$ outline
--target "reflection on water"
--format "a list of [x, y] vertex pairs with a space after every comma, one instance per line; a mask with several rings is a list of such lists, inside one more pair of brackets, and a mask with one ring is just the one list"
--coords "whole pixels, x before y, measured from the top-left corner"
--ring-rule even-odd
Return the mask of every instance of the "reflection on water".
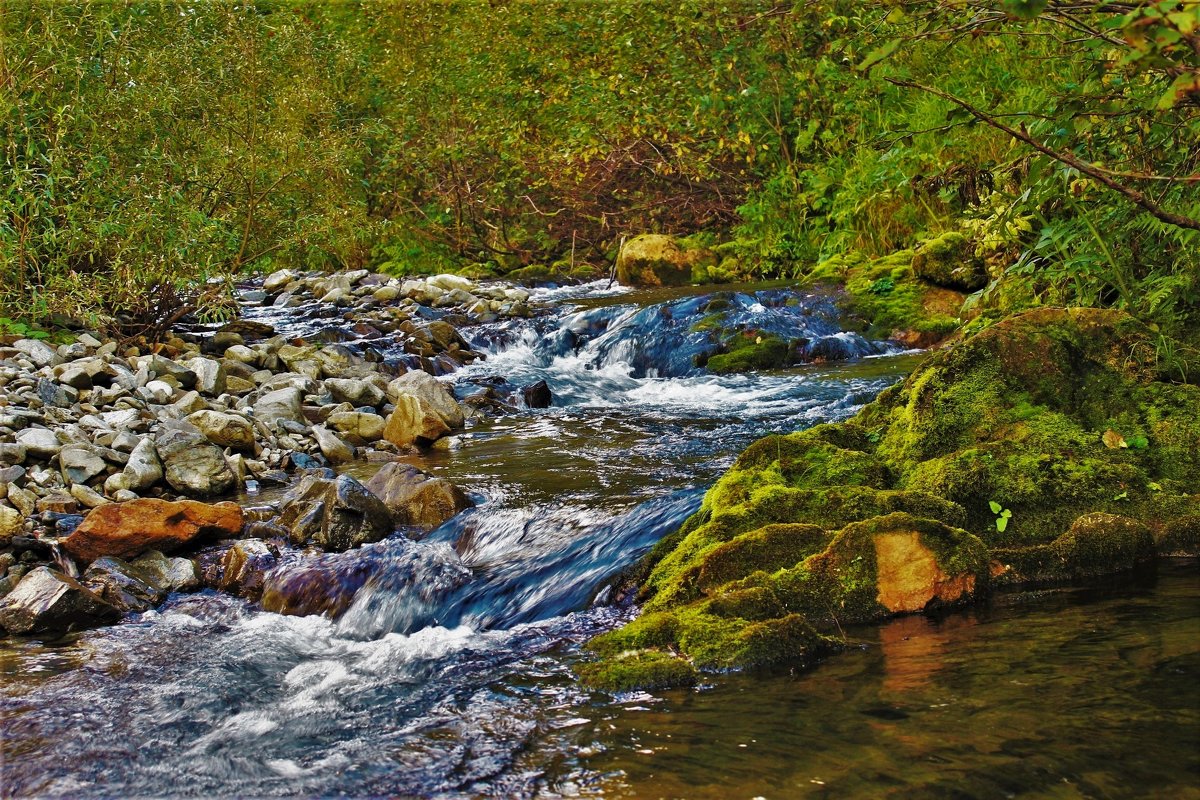
[[934, 620], [922, 616], [899, 619], [879, 628], [847, 631], [864, 644], [804, 674], [719, 677], [708, 689], [637, 696], [625, 705], [601, 705], [599, 719], [557, 740], [557, 747], [575, 752], [550, 779], [554, 792], [618, 797], [765, 798], [815, 797], [976, 798], [1200, 797], [1200, 574], [1194, 562], [1164, 567], [1161, 578], [1102, 598], [1085, 592], [1066, 592], [1023, 604], [1001, 598], [993, 609]]

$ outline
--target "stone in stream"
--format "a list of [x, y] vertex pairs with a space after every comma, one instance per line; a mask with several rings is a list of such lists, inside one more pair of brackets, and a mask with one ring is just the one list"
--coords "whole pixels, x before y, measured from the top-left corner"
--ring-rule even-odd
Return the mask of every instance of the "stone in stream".
[[123, 611], [144, 611], [161, 603], [171, 592], [189, 590], [197, 587], [199, 583], [194, 563], [184, 558], [170, 558], [157, 551], [151, 551], [131, 562], [108, 556], [102, 557], [91, 563], [80, 579], [82, 584], [106, 601]]
[[210, 497], [229, 492], [236, 485], [236, 478], [226, 462], [221, 448], [209, 442], [203, 433], [190, 423], [179, 421], [167, 421], [160, 425], [156, 441], [157, 452], [163, 464], [166, 482], [176, 491], [194, 497]]
[[348, 412], [336, 412], [330, 415], [327, 421], [328, 426], [352, 444], [357, 445], [365, 445], [383, 438], [386, 422], [382, 416], [371, 413], [352, 411]]
[[220, 577], [217, 585], [221, 590], [256, 601], [262, 594], [265, 575], [278, 564], [278, 555], [267, 543], [259, 539], [245, 539], [235, 543], [226, 551], [220, 563]]
[[290, 540], [297, 545], [314, 544], [327, 550], [342, 551], [384, 538], [394, 530], [391, 515], [384, 503], [355, 479], [347, 475], [328, 478], [316, 475], [305, 477], [285, 495], [280, 504], [279, 524], [288, 530]]
[[464, 425], [464, 417], [461, 409], [447, 387], [425, 372], [413, 371], [392, 381], [388, 386], [388, 393], [396, 407], [388, 417], [383, 438], [400, 446], [427, 446], [439, 438]]
[[121, 611], [101, 598], [74, 579], [42, 565], [25, 574], [16, 587], [0, 601], [0, 627], [13, 634], [66, 631], [73, 628], [88, 627], [114, 621], [120, 616]]
[[92, 510], [75, 531], [62, 541], [63, 549], [79, 561], [88, 562], [103, 556], [131, 557], [150, 549], [169, 551], [204, 538], [230, 538], [240, 534], [243, 521], [242, 509], [235, 503], [227, 502], [211, 505], [191, 500], [167, 501], [158, 499], [144, 498], [123, 503], [111, 503]]
[[473, 505], [472, 501], [456, 486], [446, 479], [434, 477], [412, 466], [393, 461], [385, 465], [364, 485], [374, 494], [380, 498], [391, 512], [394, 524], [398, 526], [409, 525], [433, 528]]
[[7, 547], [14, 536], [22, 533], [24, 526], [24, 516], [18, 511], [5, 505], [0, 505], [0, 547]]
[[367, 380], [330, 378], [325, 381], [325, 385], [336, 402], [347, 402], [356, 407], [377, 407], [382, 404], [385, 398], [385, 392]]
[[553, 402], [553, 397], [550, 388], [545, 380], [540, 380], [532, 384], [522, 386], [520, 390], [523, 401], [527, 408], [549, 408]]

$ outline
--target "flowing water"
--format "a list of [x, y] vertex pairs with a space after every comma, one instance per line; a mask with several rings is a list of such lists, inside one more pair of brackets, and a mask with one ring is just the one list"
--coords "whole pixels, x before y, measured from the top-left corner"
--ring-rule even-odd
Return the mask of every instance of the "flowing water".
[[[570, 676], [582, 643], [635, 612], [606, 604], [612, 580], [697, 507], [704, 489], [758, 436], [844, 417], [910, 370], [920, 357], [841, 331], [829, 299], [775, 289], [707, 295], [632, 296], [598, 286], [539, 294], [560, 311], [534, 320], [479, 327], [474, 345], [491, 355], [454, 376], [461, 396], [502, 377], [517, 385], [545, 379], [556, 398], [552, 409], [526, 409], [475, 425], [451, 446], [412, 460], [465, 486], [480, 503], [419, 542], [398, 537], [325, 560], [363, 577], [347, 611], [337, 619], [277, 616], [216, 592], [174, 597], [159, 610], [57, 641], [11, 640], [0, 644], [1, 789], [6, 796], [589, 796], [654, 797], [929, 796], [944, 797], [1185, 795], [1197, 785], [1198, 594], [1194, 568], [1096, 598], [1069, 592], [933, 622], [920, 617], [852, 633], [863, 645], [806, 674], [720, 677], [701, 690], [612, 696], [581, 692]], [[851, 360], [746, 376], [711, 376], [698, 367], [709, 345], [701, 324], [717, 307], [740, 324], [803, 338], [806, 358]], [[323, 310], [272, 319], [292, 336], [317, 330]]]

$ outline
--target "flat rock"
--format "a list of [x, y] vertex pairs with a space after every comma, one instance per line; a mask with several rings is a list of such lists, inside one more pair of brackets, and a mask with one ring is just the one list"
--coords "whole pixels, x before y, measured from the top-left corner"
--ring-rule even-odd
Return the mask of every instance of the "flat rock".
[[226, 461], [221, 448], [211, 443], [199, 429], [189, 423], [180, 421], [170, 421], [161, 425], [155, 444], [164, 468], [164, 476], [168, 484], [177, 491], [193, 497], [211, 497], [225, 493], [233, 489], [236, 483], [236, 478]]
[[197, 540], [206, 538], [235, 537], [240, 533], [243, 520], [241, 508], [235, 503], [225, 502], [212, 505], [190, 500], [168, 501], [157, 499], [144, 498], [122, 503], [111, 503], [91, 511], [77, 529], [62, 541], [63, 548], [78, 561], [89, 562], [103, 556], [130, 557], [151, 549], [167, 552]]
[[396, 462], [384, 465], [365, 485], [370, 491], [381, 499], [391, 512], [394, 524], [398, 526], [405, 525], [436, 527], [460, 512], [475, 505], [460, 489], [448, 480], [432, 476], [412, 466]]

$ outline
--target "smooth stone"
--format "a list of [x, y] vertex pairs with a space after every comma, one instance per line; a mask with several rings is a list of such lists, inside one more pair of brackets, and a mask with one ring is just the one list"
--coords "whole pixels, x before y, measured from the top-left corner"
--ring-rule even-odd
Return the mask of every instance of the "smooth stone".
[[414, 467], [396, 461], [385, 465], [364, 485], [374, 494], [380, 498], [392, 513], [394, 524], [436, 527], [474, 504], [458, 487], [448, 480], [432, 476]]
[[223, 448], [227, 447], [243, 450], [252, 450], [255, 445], [254, 426], [250, 421], [238, 415], [209, 410], [201, 410], [187, 416], [186, 420], [197, 428], [214, 444]]
[[208, 504], [190, 500], [168, 501], [148, 497], [124, 503], [109, 503], [91, 511], [80, 526], [61, 543], [64, 550], [81, 562], [90, 562], [102, 556], [130, 557], [151, 549], [166, 552], [201, 539], [235, 537], [241, 532], [243, 517], [241, 508], [235, 503], [228, 502]]
[[47, 458], [56, 455], [62, 448], [62, 444], [53, 431], [47, 428], [31, 427], [18, 431], [15, 436], [16, 443], [24, 447], [26, 454], [41, 458]]
[[236, 479], [226, 462], [221, 448], [211, 443], [199, 429], [189, 423], [180, 421], [168, 421], [161, 424], [155, 443], [167, 483], [178, 492], [194, 497], [211, 497], [228, 492], [235, 487]]
[[122, 473], [125, 479], [125, 485], [120, 488], [138, 491], [148, 489], [162, 479], [164, 474], [164, 469], [153, 440], [148, 437], [142, 437], [134, 447]]
[[393, 531], [391, 513], [381, 500], [350, 476], [342, 475], [332, 479], [310, 474], [303, 479], [281, 500], [280, 525], [288, 530], [290, 540], [296, 545], [315, 544], [327, 550], [342, 551], [384, 538]]
[[79, 627], [88, 627], [116, 620], [120, 615], [120, 610], [105, 601], [71, 577], [43, 566], [32, 570], [24, 576], [14, 589], [0, 601], [0, 626], [12, 634], [24, 634], [48, 631], [59, 631]]

